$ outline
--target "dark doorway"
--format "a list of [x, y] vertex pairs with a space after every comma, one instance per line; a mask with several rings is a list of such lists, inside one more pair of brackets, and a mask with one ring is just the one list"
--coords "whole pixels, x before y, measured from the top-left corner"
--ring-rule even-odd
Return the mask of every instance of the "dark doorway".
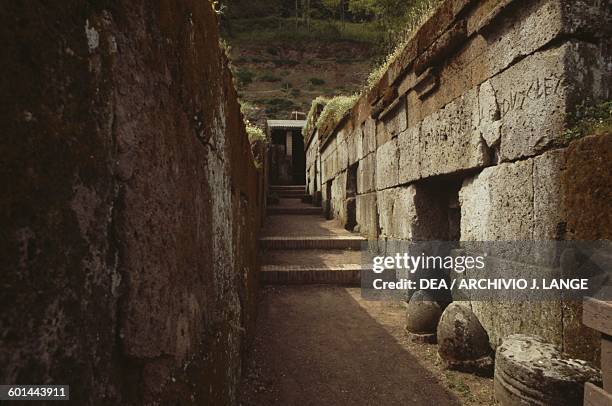
[[292, 146], [292, 154], [293, 160], [292, 164], [293, 172], [293, 183], [301, 185], [305, 183], [305, 177], [306, 167], [304, 146], [304, 142], [303, 137], [300, 131], [293, 131], [292, 134], [293, 139]]
[[325, 183], [326, 190], [326, 194], [325, 199], [323, 203], [324, 214], [327, 219], [331, 219], [332, 217], [332, 202], [331, 198], [332, 190], [332, 182], [331, 180]]
[[357, 178], [358, 167], [359, 163], [355, 163], [349, 167], [347, 171], [346, 188], [346, 221], [345, 228], [350, 231], [354, 231], [353, 230], [357, 224], [356, 211]]
[[444, 241], [459, 241], [461, 232], [460, 227], [461, 216], [458, 197], [458, 193], [462, 183], [462, 179], [441, 179], [426, 181], [416, 184], [416, 190], [417, 194], [415, 203], [417, 214], [420, 220], [418, 227], [415, 228], [415, 239], [423, 241], [431, 240]]
[[[423, 244], [423, 251], [428, 255], [445, 257], [452, 254], [452, 250], [457, 248], [461, 233], [461, 213], [458, 196], [462, 183], [462, 179], [449, 177], [448, 178], [430, 179], [416, 184], [416, 191], [415, 206], [419, 222], [413, 230], [413, 237], [415, 241], [429, 242]], [[443, 306], [453, 301], [450, 292], [437, 290], [429, 293]], [[425, 278], [440, 277], [441, 274], [450, 284], [450, 275], [449, 270], [441, 269], [431, 269], [427, 274], [421, 274]]]
[[271, 129], [270, 162], [270, 180], [271, 184], [289, 185], [304, 185], [306, 182], [306, 163], [303, 137], [301, 133], [301, 128], [293, 128], [282, 127]]

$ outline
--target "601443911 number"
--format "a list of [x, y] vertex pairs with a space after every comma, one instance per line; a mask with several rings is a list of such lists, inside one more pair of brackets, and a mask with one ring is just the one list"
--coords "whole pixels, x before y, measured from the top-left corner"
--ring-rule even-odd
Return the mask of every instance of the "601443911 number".
[[0, 385], [0, 400], [69, 400], [69, 385]]

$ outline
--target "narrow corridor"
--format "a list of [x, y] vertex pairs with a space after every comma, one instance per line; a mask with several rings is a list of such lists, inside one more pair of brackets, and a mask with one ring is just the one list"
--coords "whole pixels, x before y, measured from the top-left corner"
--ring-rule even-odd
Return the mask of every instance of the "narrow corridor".
[[[462, 404], [461, 399], [444, 385], [435, 361], [435, 346], [410, 342], [403, 331], [405, 309], [402, 303], [365, 301], [358, 288], [361, 259], [360, 248], [364, 238], [345, 230], [333, 220], [325, 220], [320, 209], [299, 201], [300, 192], [284, 190], [276, 190], [281, 196], [280, 203], [270, 207], [261, 242], [263, 280], [267, 286], [262, 289], [256, 333], [248, 362], [248, 370], [242, 386], [241, 401], [243, 405], [389, 405]], [[479, 378], [468, 376], [477, 387]]]

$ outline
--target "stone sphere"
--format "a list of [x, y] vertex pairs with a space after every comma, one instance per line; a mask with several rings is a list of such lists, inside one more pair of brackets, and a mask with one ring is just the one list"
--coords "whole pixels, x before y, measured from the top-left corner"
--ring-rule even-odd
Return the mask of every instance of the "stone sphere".
[[438, 352], [440, 357], [448, 369], [452, 369], [477, 373], [485, 375], [490, 375], [493, 366], [492, 353], [488, 335], [468, 305], [453, 301], [444, 311], [437, 328]]
[[429, 293], [422, 291], [416, 291], [409, 300], [407, 307], [406, 322], [406, 329], [413, 339], [429, 342], [435, 342], [436, 329], [439, 321], [442, 314], [442, 310], [440, 306]]

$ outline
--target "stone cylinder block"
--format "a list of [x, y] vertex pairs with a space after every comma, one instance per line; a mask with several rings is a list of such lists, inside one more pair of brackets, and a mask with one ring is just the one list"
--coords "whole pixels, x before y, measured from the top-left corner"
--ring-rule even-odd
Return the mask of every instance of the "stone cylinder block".
[[569, 358], [563, 355], [557, 347], [546, 342], [538, 336], [519, 334], [515, 334], [506, 338], [496, 351], [494, 386], [496, 400], [503, 406], [535, 405], [550, 406], [583, 405], [584, 387], [585, 382], [590, 382], [601, 385], [601, 377], [600, 372], [585, 361]]
[[482, 375], [490, 375], [493, 367], [492, 352], [487, 334], [477, 318], [468, 306], [454, 301], [445, 310], [437, 326], [438, 353], [446, 368], [468, 372], [472, 372]]

